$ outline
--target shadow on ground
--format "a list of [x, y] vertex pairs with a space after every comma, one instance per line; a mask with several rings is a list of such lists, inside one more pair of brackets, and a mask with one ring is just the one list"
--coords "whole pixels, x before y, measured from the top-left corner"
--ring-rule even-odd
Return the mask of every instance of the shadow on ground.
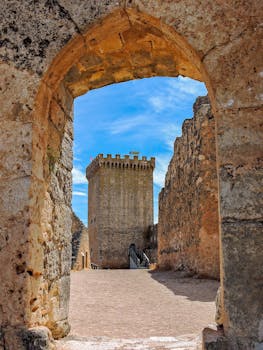
[[204, 279], [193, 277], [186, 277], [182, 272], [170, 271], [164, 271], [152, 270], [154, 271], [149, 271], [149, 273], [153, 279], [162, 284], [169, 289], [176, 295], [186, 296], [190, 301], [211, 302], [215, 301], [217, 290], [219, 286], [219, 282], [215, 280], [208, 279]]

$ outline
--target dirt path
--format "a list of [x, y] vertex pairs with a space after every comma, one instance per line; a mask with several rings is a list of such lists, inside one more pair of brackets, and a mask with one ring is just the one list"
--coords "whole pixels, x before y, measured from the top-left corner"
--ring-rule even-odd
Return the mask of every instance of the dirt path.
[[[192, 345], [196, 340], [198, 335], [205, 326], [214, 323], [215, 307], [214, 302], [216, 291], [218, 287], [218, 282], [209, 280], [201, 280], [189, 278], [177, 278], [173, 272], [151, 272], [144, 270], [91, 270], [91, 271], [72, 272], [70, 314], [71, 332], [69, 337], [63, 343], [66, 349], [128, 349], [136, 349], [136, 342], [140, 345], [139, 349], [165, 349], [166, 344], [171, 349], [171, 343], [179, 342], [188, 343], [189, 347], [174, 347], [178, 349], [193, 349]], [[160, 345], [162, 340], [164, 344]]]

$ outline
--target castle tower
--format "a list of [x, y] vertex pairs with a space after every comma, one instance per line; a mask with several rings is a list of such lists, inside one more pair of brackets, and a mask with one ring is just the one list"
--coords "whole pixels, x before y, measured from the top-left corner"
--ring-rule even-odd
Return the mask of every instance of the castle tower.
[[86, 169], [86, 175], [89, 182], [88, 197], [88, 223], [91, 253], [91, 261], [101, 267], [118, 268], [124, 268], [128, 267], [128, 248], [131, 243], [135, 243], [137, 247], [143, 249], [144, 234], [150, 225], [153, 225], [153, 170], [155, 166], [155, 158], [148, 159], [143, 156], [141, 160], [135, 155], [132, 160], [127, 154], [122, 158], [118, 154], [114, 159], [109, 153], [105, 159], [102, 154], [99, 154]]

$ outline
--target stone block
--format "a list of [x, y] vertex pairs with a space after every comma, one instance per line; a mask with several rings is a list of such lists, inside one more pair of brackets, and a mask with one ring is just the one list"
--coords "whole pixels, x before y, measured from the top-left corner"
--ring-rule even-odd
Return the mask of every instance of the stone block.
[[2, 61], [0, 67], [1, 84], [0, 88], [1, 94], [1, 99], [6, 102], [2, 104], [0, 113], [1, 123], [5, 120], [9, 120], [11, 122], [16, 122], [27, 123], [32, 122], [32, 112], [35, 98], [37, 93], [37, 89], [41, 79], [37, 74], [16, 68], [11, 62], [7, 63]]
[[59, 132], [63, 132], [65, 125], [66, 118], [64, 110], [63, 110], [55, 99], [52, 99], [50, 105], [49, 117], [52, 122]]
[[53, 282], [50, 287], [49, 298], [49, 320], [47, 325], [51, 330], [54, 338], [59, 338], [67, 335], [70, 329], [67, 318], [68, 314], [69, 300], [70, 276], [63, 276], [58, 280]]
[[106, 38], [106, 39], [99, 42], [99, 47], [101, 52], [105, 53], [114, 51], [119, 50], [122, 48], [123, 44], [119, 35], [120, 34], [116, 34], [116, 35]]
[[11, 327], [2, 328], [0, 335], [0, 349], [3, 350], [56, 350], [55, 344], [50, 331], [48, 328], [41, 326], [37, 327], [30, 328], [16, 327], [13, 328]]
[[68, 206], [64, 204], [58, 202], [55, 206], [54, 211], [53, 224], [54, 236], [53, 236], [55, 241], [60, 243], [61, 244], [65, 243], [67, 244], [71, 239], [71, 227], [72, 223], [71, 214], [71, 207]]
[[210, 328], [205, 328], [202, 332], [202, 343], [203, 341], [202, 348], [204, 350], [230, 350], [228, 341], [227, 340], [224, 336], [222, 330], [217, 330]]
[[51, 281], [59, 277], [60, 275], [61, 266], [60, 253], [57, 248], [57, 247], [54, 246], [54, 247], [51, 246], [51, 250], [53, 248], [53, 250], [49, 251], [49, 249], [46, 249], [45, 251], [44, 266], [45, 274], [45, 278], [46, 278]]
[[263, 111], [262, 108], [250, 108], [252, 109], [224, 110], [220, 112], [221, 116], [218, 121], [218, 158], [220, 177], [221, 215], [228, 218], [246, 220], [259, 219], [263, 216], [262, 209], [262, 160], [263, 148], [262, 144], [263, 132], [261, 117]]
[[[229, 336], [243, 338], [259, 338], [262, 321], [261, 321], [263, 312], [262, 293], [263, 258], [262, 253], [263, 235], [262, 237], [263, 227], [262, 222], [258, 222], [251, 220], [228, 220], [224, 219], [222, 223], [221, 229], [223, 258], [224, 264], [224, 277], [223, 281], [224, 291], [224, 306], [227, 319], [225, 330]], [[249, 292], [244, 293], [244, 286], [248, 286]]]
[[[61, 153], [60, 158], [62, 166], [68, 170], [71, 171], [73, 166], [73, 140], [72, 135], [68, 134], [70, 133], [65, 133], [63, 136], [62, 142], [61, 145]], [[68, 120], [67, 125], [68, 130], [70, 128], [71, 130], [71, 126], [69, 124], [68, 126], [69, 122], [71, 124]]]
[[65, 113], [66, 111], [66, 115], [72, 119], [72, 115], [73, 99], [72, 95], [69, 92], [64, 83], [65, 82], [61, 82], [58, 86], [56, 90], [53, 94], [53, 97], [56, 101], [60, 107]]
[[251, 167], [257, 167], [261, 164], [263, 148], [262, 144], [263, 132], [262, 121], [263, 107], [255, 107], [257, 108], [243, 109], [228, 109], [218, 110], [218, 114], [220, 117], [217, 122], [219, 146], [219, 158], [218, 160], [220, 165], [229, 164], [231, 159], [231, 163], [235, 166], [241, 165], [244, 167], [250, 166]]
[[52, 339], [51, 331], [47, 328], [42, 326], [41, 327], [37, 327], [31, 328], [23, 332], [22, 338], [23, 340], [23, 344], [27, 350], [50, 350], [55, 349], [55, 345]]
[[61, 273], [64, 277], [65, 275], [67, 276], [70, 274], [71, 266], [72, 251], [71, 242], [69, 242], [69, 243], [62, 246], [61, 251]]
[[261, 43], [258, 39], [262, 34], [262, 30], [259, 26], [255, 28], [249, 26], [241, 35], [230, 41], [223, 47], [217, 47], [210, 51], [205, 57], [203, 61], [207, 70], [211, 77], [211, 82], [214, 89], [217, 107], [219, 109], [233, 109], [262, 106], [263, 97], [262, 93], [263, 85], [262, 79], [263, 65], [262, 61], [260, 57], [263, 53], [263, 49]]
[[8, 218], [13, 218], [13, 220], [17, 214], [19, 217], [20, 212], [26, 209], [29, 210], [28, 205], [29, 207], [29, 193], [31, 182], [29, 175], [24, 177], [18, 178], [10, 180], [1, 181], [0, 185], [0, 189], [2, 204], [0, 210], [1, 215], [3, 219]]
[[1, 136], [0, 151], [1, 163], [0, 168], [1, 180], [9, 180], [18, 178], [23, 177], [30, 176], [32, 171], [32, 151], [31, 147], [32, 143], [32, 123], [25, 123], [18, 121], [7, 121], [3, 120], [1, 123]]

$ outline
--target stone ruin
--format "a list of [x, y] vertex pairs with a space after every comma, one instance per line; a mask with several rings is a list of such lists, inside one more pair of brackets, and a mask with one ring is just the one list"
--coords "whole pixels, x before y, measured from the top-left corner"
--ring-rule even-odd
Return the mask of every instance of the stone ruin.
[[194, 104], [194, 118], [185, 120], [182, 129], [182, 136], [177, 138], [174, 144], [174, 153], [169, 165], [165, 181], [165, 186], [159, 194], [158, 250], [158, 267], [163, 268], [170, 268], [201, 276], [219, 279], [219, 234], [218, 211], [218, 184], [216, 167], [215, 122], [211, 109], [208, 97], [199, 97]]
[[58, 339], [69, 332], [68, 309], [71, 256], [71, 213], [72, 125], [72, 105], [74, 98], [92, 89], [123, 81], [154, 76], [185, 76], [205, 82], [215, 119], [216, 147], [216, 164], [218, 180], [218, 210], [223, 333], [204, 335], [204, 349], [260, 349], [263, 339], [262, 262], [262, 153], [262, 77], [263, 73], [262, 22], [263, 3], [259, 1], [203, 1], [181, 0], [172, 2], [167, 0], [95, 1], [15, 1], [2, 0], [0, 9], [1, 27], [0, 51], [1, 129], [0, 158], [1, 194], [0, 214], [0, 263], [2, 267], [0, 274], [0, 349], [26, 349], [31, 344], [49, 343], [50, 335]]

